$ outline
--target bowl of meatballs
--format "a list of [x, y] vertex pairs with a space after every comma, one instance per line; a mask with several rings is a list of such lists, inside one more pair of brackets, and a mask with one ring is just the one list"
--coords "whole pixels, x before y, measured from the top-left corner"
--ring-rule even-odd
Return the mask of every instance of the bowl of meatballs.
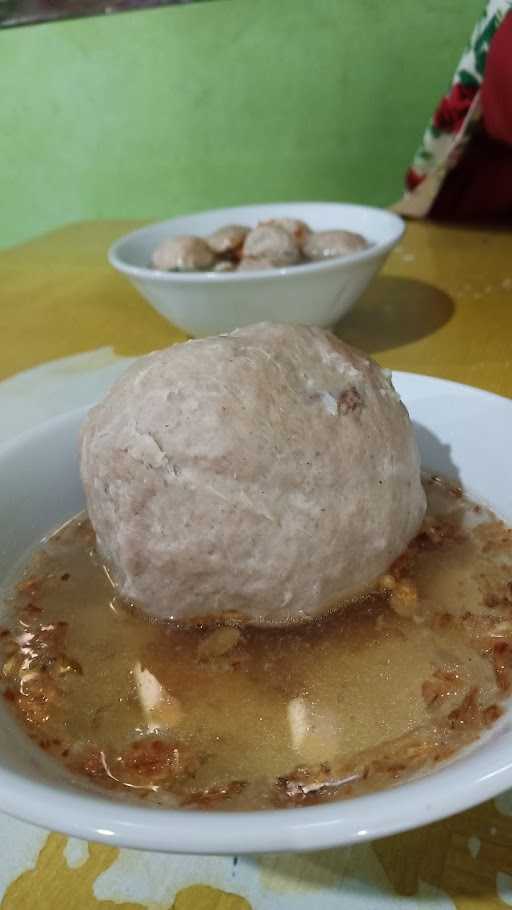
[[391, 249], [400, 241], [405, 225], [398, 216], [386, 210], [359, 205], [336, 203], [282, 203], [244, 206], [212, 210], [178, 217], [146, 226], [117, 240], [109, 250], [109, 261], [114, 268], [124, 275], [159, 313], [190, 336], [206, 336], [266, 320], [317, 325], [324, 328], [335, 326], [357, 301], [384, 263]]

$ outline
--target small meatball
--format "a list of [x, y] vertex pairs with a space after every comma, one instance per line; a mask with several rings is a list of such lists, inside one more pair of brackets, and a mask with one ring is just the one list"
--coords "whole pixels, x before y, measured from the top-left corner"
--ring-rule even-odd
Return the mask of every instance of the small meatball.
[[307, 238], [312, 232], [310, 227], [303, 221], [299, 219], [287, 218], [278, 218], [276, 219], [270, 219], [261, 223], [265, 225], [274, 225], [282, 228], [293, 237], [294, 237], [301, 248]]
[[311, 261], [319, 261], [326, 259], [346, 256], [364, 249], [368, 247], [368, 243], [362, 235], [353, 232], [342, 230], [330, 230], [312, 233], [307, 237], [303, 246], [304, 255]]
[[280, 263], [270, 259], [264, 258], [258, 259], [251, 257], [246, 257], [241, 260], [237, 270], [240, 271], [255, 271], [267, 269], [278, 268], [280, 267]]
[[236, 270], [236, 263], [230, 260], [220, 260], [215, 264], [213, 271], [217, 272], [224, 273], [232, 272]]
[[296, 264], [302, 259], [297, 241], [283, 227], [273, 224], [262, 224], [250, 231], [246, 238], [243, 249], [243, 257], [253, 259], [264, 259], [273, 263], [273, 267], [282, 267]]
[[208, 245], [219, 256], [224, 256], [235, 259], [239, 259], [244, 241], [250, 229], [244, 226], [238, 225], [228, 225], [217, 230], [207, 238]]
[[152, 265], [157, 270], [185, 272], [207, 270], [215, 264], [215, 256], [208, 244], [202, 239], [194, 236], [181, 235], [163, 240], [152, 254]]

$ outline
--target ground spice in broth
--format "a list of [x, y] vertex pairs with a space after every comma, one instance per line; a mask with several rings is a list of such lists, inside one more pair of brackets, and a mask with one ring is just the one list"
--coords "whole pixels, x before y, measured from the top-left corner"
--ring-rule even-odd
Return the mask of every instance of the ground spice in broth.
[[430, 508], [418, 537], [368, 594], [319, 620], [293, 626], [269, 628], [227, 625], [187, 628], [152, 622], [120, 603], [96, 552], [94, 535], [86, 516], [79, 516], [56, 533], [33, 555], [14, 589], [4, 600], [0, 645], [2, 694], [35, 742], [64, 765], [77, 780], [156, 805], [212, 809], [253, 809], [302, 805], [348, 797], [385, 787], [431, 768], [480, 736], [502, 713], [501, 703], [512, 687], [512, 532], [485, 509], [468, 501], [459, 490], [434, 477], [425, 481]]

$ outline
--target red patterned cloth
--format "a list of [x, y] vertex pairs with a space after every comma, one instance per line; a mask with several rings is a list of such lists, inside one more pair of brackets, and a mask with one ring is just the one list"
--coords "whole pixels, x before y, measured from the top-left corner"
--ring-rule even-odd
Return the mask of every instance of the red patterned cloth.
[[[488, 220], [494, 218], [512, 220], [512, 15], [510, 11], [492, 40], [487, 60], [480, 95], [482, 118], [480, 127], [472, 138], [458, 164], [447, 175], [429, 212], [431, 217], [442, 220]], [[454, 116], [458, 107], [455, 103], [451, 109]]]
[[450, 90], [437, 107], [413, 163], [406, 173], [406, 194], [393, 208], [400, 213], [414, 217], [430, 216], [441, 220], [485, 220], [497, 218], [512, 220], [512, 0], [489, 0], [485, 13], [476, 28], [457, 70]]

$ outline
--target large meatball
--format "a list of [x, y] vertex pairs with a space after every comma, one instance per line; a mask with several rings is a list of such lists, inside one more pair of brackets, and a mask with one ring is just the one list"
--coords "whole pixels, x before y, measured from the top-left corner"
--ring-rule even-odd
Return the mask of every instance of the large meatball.
[[182, 343], [137, 361], [87, 417], [82, 434], [81, 468], [90, 516], [103, 554], [121, 594], [155, 617], [186, 621], [230, 615], [249, 621], [281, 622], [315, 616], [374, 581], [404, 549], [417, 530], [425, 511], [417, 448], [408, 415], [388, 377], [373, 361], [319, 328], [262, 323], [224, 335]]

